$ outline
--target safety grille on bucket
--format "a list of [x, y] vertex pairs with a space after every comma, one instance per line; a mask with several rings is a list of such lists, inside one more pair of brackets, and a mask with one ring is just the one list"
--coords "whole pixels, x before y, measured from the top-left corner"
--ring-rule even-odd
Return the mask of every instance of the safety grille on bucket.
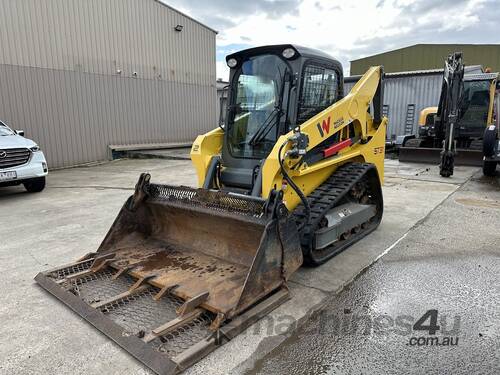
[[209, 191], [201, 189], [195, 189], [183, 186], [179, 187], [174, 187], [166, 185], [153, 184], [149, 184], [147, 192], [150, 198], [184, 203], [193, 206], [201, 207], [220, 211], [231, 212], [235, 212], [244, 215], [255, 217], [260, 217], [264, 214], [265, 208], [265, 200], [260, 199], [240, 197], [232, 194], [218, 191]]

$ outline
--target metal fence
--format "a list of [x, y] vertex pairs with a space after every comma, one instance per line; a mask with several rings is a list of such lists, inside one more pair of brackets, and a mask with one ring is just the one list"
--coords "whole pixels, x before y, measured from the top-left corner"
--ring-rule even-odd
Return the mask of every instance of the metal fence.
[[50, 167], [61, 167], [107, 159], [109, 144], [165, 143], [190, 142], [197, 136], [217, 126], [217, 97], [215, 85], [210, 86], [160, 80], [135, 78], [61, 70], [7, 65], [0, 65], [0, 118], [13, 128], [26, 130], [26, 136], [39, 143], [46, 154]]

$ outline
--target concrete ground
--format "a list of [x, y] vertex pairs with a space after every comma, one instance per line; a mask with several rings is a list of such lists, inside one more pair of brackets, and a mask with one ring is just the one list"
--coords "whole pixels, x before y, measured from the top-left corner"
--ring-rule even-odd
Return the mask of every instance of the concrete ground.
[[[441, 374], [445, 373], [466, 374], [500, 374], [500, 178], [488, 179], [478, 173], [451, 195], [416, 226], [380, 260], [357, 278], [339, 294], [330, 297], [323, 310], [256, 365], [250, 374], [355, 374]], [[435, 333], [414, 329], [413, 325], [425, 312], [437, 309], [437, 324], [441, 328]], [[446, 339], [458, 345], [445, 345]], [[431, 323], [428, 318], [423, 325]]]
[[[101, 165], [50, 172], [47, 189], [39, 194], [26, 194], [22, 187], [0, 188], [0, 282], [3, 286], [0, 308], [0, 320], [3, 324], [3, 331], [0, 337], [0, 373], [38, 374], [42, 373], [81, 374], [105, 373], [110, 374], [150, 374], [147, 369], [35, 284], [33, 277], [40, 271], [73, 261], [82, 255], [97, 248], [125, 200], [131, 194], [140, 172], [151, 171], [153, 181], [177, 185], [195, 185], [196, 179], [189, 160], [119, 160]], [[189, 369], [188, 374], [202, 374], [242, 373], [253, 367], [257, 361], [283, 341], [292, 332], [367, 267], [384, 254], [406, 235], [408, 231], [427, 216], [470, 178], [478, 169], [459, 166], [451, 179], [440, 178], [436, 167], [429, 168], [422, 165], [403, 165], [394, 160], [387, 160], [384, 190], [384, 217], [379, 229], [326, 264], [316, 269], [302, 268], [292, 278], [290, 285], [292, 298], [245, 332]]]

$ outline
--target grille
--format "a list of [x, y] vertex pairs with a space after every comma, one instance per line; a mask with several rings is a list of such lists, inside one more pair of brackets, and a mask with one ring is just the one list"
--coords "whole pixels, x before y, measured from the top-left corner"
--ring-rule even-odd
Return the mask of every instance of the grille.
[[27, 163], [30, 157], [30, 150], [26, 148], [15, 148], [13, 149], [0, 149], [0, 169], [3, 169], [18, 166]]
[[265, 200], [240, 197], [225, 192], [217, 191], [210, 191], [199, 189], [195, 189], [187, 187], [172, 187], [167, 185], [149, 184], [147, 193], [150, 198], [157, 200], [163, 200], [183, 203], [188, 205], [206, 208], [218, 211], [233, 212], [257, 218], [263, 215], [265, 208]]
[[[183, 301], [172, 295], [168, 295], [156, 302], [152, 297], [159, 292], [159, 289], [152, 286], [142, 292], [131, 295], [108, 304], [100, 308], [100, 311], [116, 323], [125, 329], [128, 335], [137, 335], [141, 332], [146, 333], [159, 326], [177, 317], [176, 308], [182, 305]], [[171, 357], [179, 354], [198, 342], [209, 337], [212, 333], [209, 328], [213, 318], [208, 312], [204, 312], [202, 315], [171, 332], [155, 339], [151, 344], [154, 349]]]
[[150, 287], [144, 291], [136, 294], [130, 295], [119, 300], [101, 307], [102, 312], [127, 330], [130, 334], [135, 334], [141, 331], [147, 332], [168, 321], [175, 319], [177, 316], [175, 309], [182, 305], [182, 300], [170, 295], [165, 296], [158, 301], [153, 300], [154, 295], [160, 291], [154, 287]]
[[93, 258], [88, 260], [80, 262], [64, 268], [51, 272], [48, 276], [57, 280], [60, 280], [66, 278], [66, 277], [76, 273], [84, 271], [90, 268], [94, 260]]
[[202, 314], [201, 316], [154, 341], [152, 345], [157, 350], [166, 354], [170, 357], [175, 357], [198, 342], [208, 339], [213, 333], [209, 328], [212, 320], [208, 314]]
[[90, 304], [102, 301], [124, 292], [128, 290], [134, 283], [134, 279], [127, 275], [119, 277], [117, 280], [112, 279], [115, 271], [107, 267], [105, 270], [95, 273], [91, 273], [83, 276], [70, 282], [70, 285], [62, 284], [73, 292], [72, 293], [80, 297], [81, 299]]
[[[152, 299], [161, 289], [149, 284], [145, 290], [116, 299], [112, 298], [130, 289], [136, 280], [129, 275], [120, 275], [117, 279], [113, 278], [117, 271], [108, 267], [100, 271], [83, 275], [60, 284], [64, 289], [78, 297], [88, 304], [110, 300], [109, 302], [96, 309], [123, 329], [122, 335], [142, 337], [156, 328], [178, 317], [176, 309], [184, 303], [182, 299], [170, 294], [165, 294], [159, 301]], [[175, 357], [202, 340], [206, 340], [213, 335], [210, 326], [215, 317], [213, 313], [204, 311], [199, 317], [178, 327], [174, 330], [156, 338], [149, 343], [150, 348], [168, 357]], [[67, 267], [50, 272], [47, 276], [53, 279], [61, 280], [76, 273], [88, 270], [94, 259], [89, 259]]]

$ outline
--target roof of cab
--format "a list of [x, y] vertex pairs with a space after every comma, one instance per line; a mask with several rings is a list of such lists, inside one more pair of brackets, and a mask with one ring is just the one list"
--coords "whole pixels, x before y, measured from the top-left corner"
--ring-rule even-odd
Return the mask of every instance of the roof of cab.
[[327, 54], [322, 51], [314, 49], [293, 44], [280, 44], [278, 45], [268, 45], [251, 48], [239, 51], [230, 55], [226, 56], [226, 61], [232, 58], [240, 58], [243, 56], [249, 56], [261, 54], [268, 52], [280, 52], [287, 48], [293, 48], [297, 52], [299, 56], [306, 57], [328, 60], [339, 67], [340, 71], [342, 71], [342, 64], [338, 60]]

